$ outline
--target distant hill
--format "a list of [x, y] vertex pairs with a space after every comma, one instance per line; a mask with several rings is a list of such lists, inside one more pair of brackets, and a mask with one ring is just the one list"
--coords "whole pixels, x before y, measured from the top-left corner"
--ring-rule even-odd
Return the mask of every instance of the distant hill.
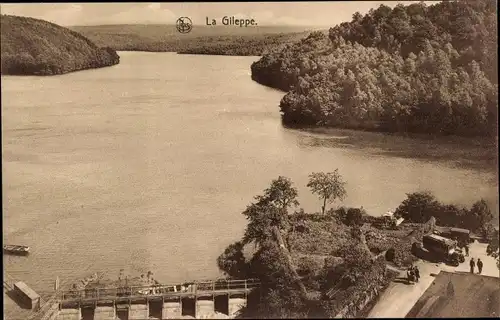
[[208, 27], [204, 26], [194, 26], [191, 32], [184, 34], [178, 32], [175, 25], [103, 25], [99, 26], [76, 26], [71, 29], [82, 34], [100, 46], [108, 46], [119, 51], [140, 51], [163, 52], [174, 52], [190, 54], [200, 54], [258, 56], [287, 44], [295, 42], [308, 35], [313, 28], [299, 27], [287, 27], [261, 26], [244, 28], [221, 26]]
[[71, 30], [46, 21], [25, 17], [1, 15], [1, 73], [15, 75], [49, 75], [62, 74], [79, 70], [109, 66], [119, 64], [119, 57], [115, 50], [109, 48], [101, 48], [85, 37]]

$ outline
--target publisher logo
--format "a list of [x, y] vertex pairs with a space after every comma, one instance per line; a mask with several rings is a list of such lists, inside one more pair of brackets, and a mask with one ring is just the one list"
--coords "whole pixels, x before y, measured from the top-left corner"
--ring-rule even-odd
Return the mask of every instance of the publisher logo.
[[176, 27], [179, 33], [189, 33], [192, 29], [192, 22], [190, 18], [186, 17], [181, 17], [177, 20], [176, 25]]

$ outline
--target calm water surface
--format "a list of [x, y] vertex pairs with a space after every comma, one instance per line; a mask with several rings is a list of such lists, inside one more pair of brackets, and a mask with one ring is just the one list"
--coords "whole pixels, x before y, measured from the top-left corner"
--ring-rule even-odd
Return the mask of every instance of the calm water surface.
[[135, 274], [151, 270], [159, 281], [165, 282], [218, 277], [215, 258], [230, 243], [242, 235], [246, 222], [240, 213], [255, 196], [268, 186], [271, 179], [281, 175], [289, 176], [299, 188], [301, 205], [307, 210], [319, 210], [320, 202], [309, 194], [305, 185], [311, 171], [328, 171], [338, 168], [348, 182], [346, 205], [363, 205], [371, 214], [379, 214], [398, 205], [408, 192], [424, 189], [432, 190], [440, 200], [468, 204], [480, 197], [497, 197], [493, 173], [453, 168], [440, 163], [378, 155], [354, 148], [336, 148], [307, 144], [308, 134], [281, 128], [278, 105], [283, 93], [259, 85], [250, 79], [250, 65], [257, 57], [231, 57], [121, 52], [121, 64], [113, 67], [52, 77], [2, 77], [3, 194], [4, 242], [29, 245], [33, 253], [28, 258], [4, 256], [5, 269], [9, 274], [26, 282], [36, 290], [50, 290], [56, 275], [63, 279], [77, 279], [93, 272], [106, 270], [117, 275], [120, 268]]

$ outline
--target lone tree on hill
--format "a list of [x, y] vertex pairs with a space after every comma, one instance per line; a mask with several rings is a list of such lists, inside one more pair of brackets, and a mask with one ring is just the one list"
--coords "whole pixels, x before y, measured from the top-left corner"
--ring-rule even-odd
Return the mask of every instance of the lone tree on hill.
[[271, 182], [271, 186], [264, 190], [264, 196], [257, 196], [256, 199], [260, 202], [265, 201], [286, 212], [287, 212], [288, 208], [293, 206], [295, 207], [299, 205], [299, 203], [297, 199], [298, 195], [298, 191], [293, 185], [292, 181], [288, 177], [280, 176]]
[[338, 168], [334, 170], [336, 171], [327, 173], [322, 172], [310, 174], [309, 179], [307, 186], [311, 189], [312, 193], [318, 195], [321, 201], [323, 199], [322, 214], [325, 213], [327, 201], [331, 203], [338, 199], [340, 200], [344, 200], [347, 194], [345, 188], [346, 182], [344, 182], [341, 176], [338, 172]]
[[281, 231], [285, 230], [289, 227], [288, 210], [290, 207], [299, 205], [297, 199], [298, 193], [296, 188], [292, 184], [291, 180], [285, 177], [281, 176], [272, 181], [270, 187], [264, 190], [264, 194], [255, 197], [256, 202], [250, 204], [242, 214], [247, 218], [248, 224], [243, 239], [243, 244], [247, 244], [251, 242], [261, 243], [270, 236], [270, 228], [276, 226]]

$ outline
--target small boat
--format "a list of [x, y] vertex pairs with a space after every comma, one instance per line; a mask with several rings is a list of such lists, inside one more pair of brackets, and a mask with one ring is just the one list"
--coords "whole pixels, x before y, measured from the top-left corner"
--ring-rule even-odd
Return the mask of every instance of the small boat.
[[27, 246], [17, 245], [4, 245], [3, 248], [4, 252], [9, 254], [20, 255], [25, 255], [29, 254], [29, 249], [31, 249]]

